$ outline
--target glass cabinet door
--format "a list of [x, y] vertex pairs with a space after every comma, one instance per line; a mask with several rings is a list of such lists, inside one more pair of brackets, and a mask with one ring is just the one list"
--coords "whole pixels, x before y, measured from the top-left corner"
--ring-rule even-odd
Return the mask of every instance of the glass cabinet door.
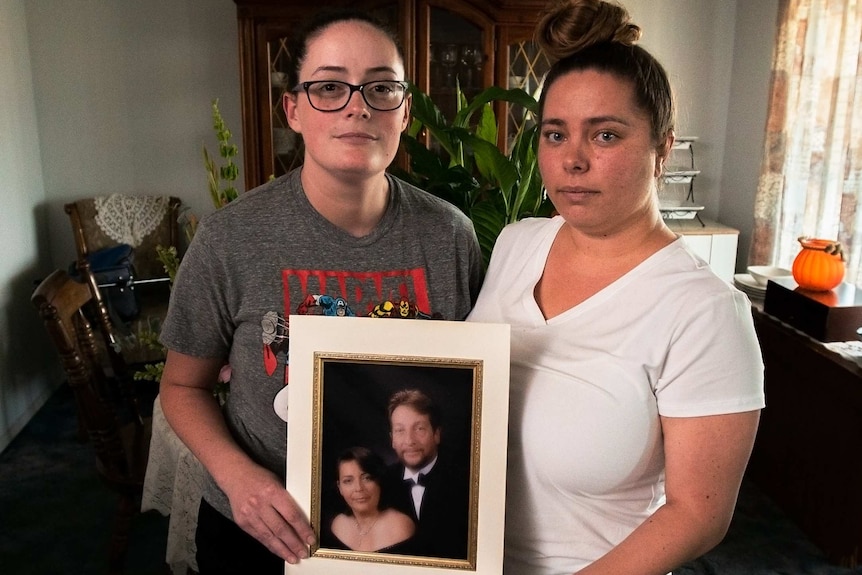
[[[538, 101], [541, 93], [543, 79], [550, 67], [550, 62], [535, 42], [529, 39], [510, 42], [507, 47], [508, 59], [506, 88], [520, 88], [530, 94]], [[535, 119], [529, 114], [525, 114], [523, 109], [517, 106], [507, 106], [507, 120], [506, 124], [507, 148], [518, 131], [535, 123]]]
[[289, 40], [287, 36], [279, 36], [267, 42], [269, 69], [269, 105], [268, 109], [271, 120], [271, 153], [273, 170], [272, 176], [277, 177], [286, 173], [301, 163], [302, 159], [302, 149], [301, 138], [289, 127], [283, 105], [283, 98], [293, 87], [287, 85], [287, 70], [289, 70], [292, 59]]
[[488, 62], [494, 62], [489, 53], [490, 39], [490, 24], [474, 22], [466, 16], [439, 6], [429, 6], [428, 29], [427, 34], [428, 42], [423, 44], [427, 49], [427, 93], [448, 120], [452, 120], [457, 110], [457, 86], [461, 89], [468, 101], [490, 84], [490, 80], [493, 71]]

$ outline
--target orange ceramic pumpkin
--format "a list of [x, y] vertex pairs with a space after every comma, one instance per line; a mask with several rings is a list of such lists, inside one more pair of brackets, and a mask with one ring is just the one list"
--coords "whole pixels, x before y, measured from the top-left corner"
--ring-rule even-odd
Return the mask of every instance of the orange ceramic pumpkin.
[[792, 274], [799, 287], [815, 291], [828, 291], [839, 285], [844, 278], [845, 270], [842, 251], [840, 243], [830, 240], [801, 237], [799, 239], [802, 249], [793, 262]]

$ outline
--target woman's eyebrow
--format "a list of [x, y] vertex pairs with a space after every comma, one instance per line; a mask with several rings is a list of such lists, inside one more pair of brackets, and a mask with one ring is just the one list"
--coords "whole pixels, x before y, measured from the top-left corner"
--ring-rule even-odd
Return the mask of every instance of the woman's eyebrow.
[[397, 74], [395, 69], [389, 66], [376, 66], [378, 67], [373, 67], [366, 70], [366, 73], [389, 72], [393, 74]]
[[[313, 76], [321, 72], [329, 72], [345, 74], [348, 73], [348, 69], [343, 66], [336, 66], [321, 66], [315, 69], [312, 73]], [[396, 70], [390, 66], [377, 66], [365, 70], [365, 74], [384, 72], [392, 73], [397, 75]]]
[[[588, 118], [583, 121], [583, 124], [592, 125], [598, 125], [606, 123], [615, 123], [625, 126], [629, 126], [631, 123], [620, 117], [612, 115], [602, 115], [604, 116], [599, 116]], [[564, 126], [568, 123], [563, 120], [554, 117], [542, 120], [541, 125], [544, 126], [554, 126], [552, 127]]]
[[615, 123], [620, 124], [625, 126], [629, 126], [630, 122], [621, 117], [612, 115], [604, 115], [590, 118], [586, 121], [590, 124]]
[[551, 126], [556, 127], [563, 126], [566, 124], [563, 120], [554, 118], [542, 119], [541, 124], [543, 126]]
[[321, 72], [327, 72], [346, 73], [347, 71], [346, 67], [336, 66], [320, 66], [313, 71], [311, 75], [315, 75]]

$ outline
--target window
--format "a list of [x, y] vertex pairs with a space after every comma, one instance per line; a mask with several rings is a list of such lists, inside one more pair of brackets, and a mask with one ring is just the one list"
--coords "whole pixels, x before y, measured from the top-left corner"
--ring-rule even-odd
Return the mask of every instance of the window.
[[862, 198], [862, 48], [862, 3], [857, 0], [779, 0], [779, 25], [773, 57], [772, 80], [764, 153], [756, 199], [752, 248], [749, 259], [751, 264], [773, 264], [789, 268], [800, 248], [797, 238], [803, 236], [837, 239], [843, 244], [847, 266], [846, 282], [862, 284], [862, 209], [856, 209]]

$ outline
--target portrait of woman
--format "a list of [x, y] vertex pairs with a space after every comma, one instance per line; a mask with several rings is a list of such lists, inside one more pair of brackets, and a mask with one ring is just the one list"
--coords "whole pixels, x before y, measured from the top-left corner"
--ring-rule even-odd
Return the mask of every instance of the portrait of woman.
[[343, 502], [343, 510], [332, 519], [328, 533], [323, 534], [321, 547], [372, 552], [410, 554], [412, 538], [417, 527], [409, 516], [388, 506], [383, 493], [381, 480], [386, 468], [384, 461], [379, 455], [364, 447], [351, 447], [342, 452], [337, 459], [337, 490]]

